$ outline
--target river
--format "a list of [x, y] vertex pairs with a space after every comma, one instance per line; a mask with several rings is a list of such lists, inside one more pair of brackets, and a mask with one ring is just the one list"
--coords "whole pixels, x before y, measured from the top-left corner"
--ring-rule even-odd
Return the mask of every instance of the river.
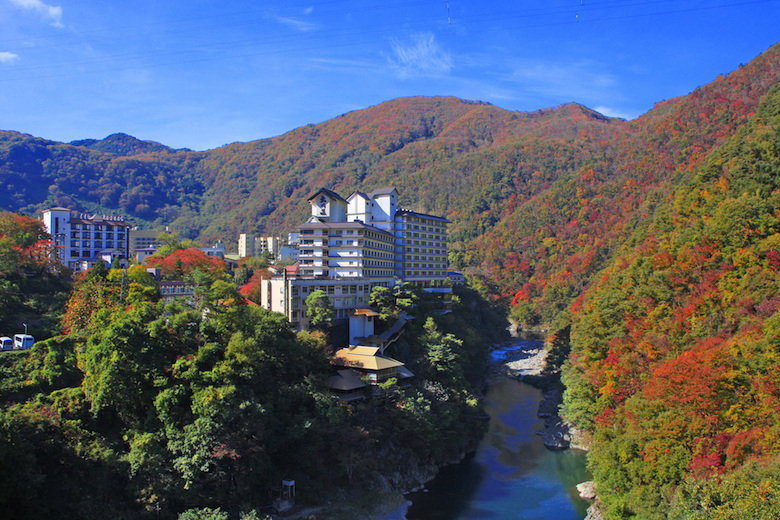
[[[527, 520], [583, 520], [589, 504], [578, 496], [575, 485], [589, 479], [585, 466], [585, 453], [575, 450], [551, 451], [544, 446], [540, 435], [536, 433], [544, 428], [543, 421], [537, 417], [538, 405], [542, 398], [542, 392], [534, 387], [505, 376], [497, 376], [490, 385], [484, 400], [485, 411], [490, 416], [489, 429], [475, 452], [460, 463], [443, 468], [434, 480], [428, 483], [423, 490], [408, 495], [411, 504], [406, 512], [406, 520], [522, 519]], [[502, 362], [512, 350], [494, 352], [495, 362]]]

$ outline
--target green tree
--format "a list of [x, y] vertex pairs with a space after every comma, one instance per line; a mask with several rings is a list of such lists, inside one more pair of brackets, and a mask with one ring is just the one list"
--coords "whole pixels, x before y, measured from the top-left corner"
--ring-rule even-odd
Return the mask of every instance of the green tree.
[[197, 509], [189, 509], [183, 512], [178, 516], [178, 520], [228, 520], [229, 517], [227, 512], [224, 512], [219, 508], [214, 509], [210, 508], [201, 508]]
[[330, 327], [335, 316], [335, 309], [329, 297], [321, 289], [311, 292], [305, 300], [305, 304], [307, 308], [307, 315], [310, 319], [311, 326], [318, 329], [324, 330]]
[[463, 385], [463, 371], [459, 359], [463, 342], [450, 333], [442, 333], [432, 317], [428, 317], [424, 326], [424, 333], [420, 339], [425, 351], [425, 357], [432, 371], [449, 384], [459, 388]]

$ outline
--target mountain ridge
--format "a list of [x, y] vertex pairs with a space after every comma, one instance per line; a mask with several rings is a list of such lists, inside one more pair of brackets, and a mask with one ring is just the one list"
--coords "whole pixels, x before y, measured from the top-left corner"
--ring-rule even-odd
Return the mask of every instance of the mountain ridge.
[[[340, 192], [391, 185], [399, 187], [402, 205], [450, 218], [454, 266], [470, 270], [485, 283], [485, 290], [509, 302], [530, 278], [506, 267], [524, 261], [547, 273], [556, 272], [543, 257], [549, 253], [569, 255], [578, 245], [556, 251], [548, 247], [555, 238], [583, 232], [591, 239], [591, 249], [599, 250], [600, 226], [625, 227], [625, 218], [639, 218], [648, 193], [659, 190], [747, 121], [759, 99], [778, 78], [778, 49], [776, 45], [750, 63], [687, 95], [659, 102], [654, 109], [632, 121], [611, 118], [575, 103], [528, 112], [507, 111], [491, 104], [443, 96], [398, 98], [269, 138], [229, 144], [206, 152], [180, 151], [122, 134], [65, 144], [16, 133], [0, 133], [0, 207], [31, 213], [48, 205], [122, 213], [142, 227], [169, 227], [183, 237], [231, 243], [239, 233], [285, 234], [306, 215], [306, 197], [321, 185]], [[543, 314], [552, 297], [542, 297], [532, 312], [545, 322], [558, 310]], [[577, 292], [602, 262], [598, 262], [570, 291]], [[604, 240], [619, 243], [627, 236], [613, 231]], [[542, 215], [529, 229], [526, 213]], [[585, 253], [595, 258], [610, 256], [608, 251]], [[546, 206], [559, 206], [552, 213]]]
[[[567, 387], [563, 414], [594, 432], [592, 467], [610, 515], [615, 518], [661, 518], [668, 509], [679, 518], [709, 518], [707, 507], [722, 507], [724, 492], [739, 495], [724, 502], [736, 518], [780, 493], [780, 468], [770, 463], [780, 444], [780, 383], [776, 371], [780, 343], [780, 92], [780, 45], [775, 45], [751, 62], [686, 95], [666, 100], [633, 121], [609, 118], [574, 103], [532, 112], [510, 112], [491, 105], [443, 97], [399, 98], [267, 139], [228, 145], [204, 152], [174, 151], [136, 143], [130, 136], [113, 138], [133, 156], [106, 152], [112, 143], [89, 143], [102, 151], [43, 140], [15, 132], [0, 132], [0, 207], [31, 212], [50, 205], [123, 214], [143, 226], [168, 226], [185, 238], [232, 243], [240, 232], [283, 235], [305, 219], [308, 197], [321, 186], [342, 193], [394, 185], [399, 191], [399, 205], [449, 218], [450, 265], [465, 272], [472, 286], [509, 309], [512, 320], [523, 328], [551, 331], [550, 342], [567, 361], [562, 368]], [[726, 475], [746, 483], [738, 493], [728, 489]]]

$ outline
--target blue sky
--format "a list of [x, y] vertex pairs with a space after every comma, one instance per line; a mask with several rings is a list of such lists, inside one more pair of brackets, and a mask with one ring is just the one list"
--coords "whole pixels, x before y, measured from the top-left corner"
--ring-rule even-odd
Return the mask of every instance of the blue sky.
[[153, 0], [0, 0], [0, 128], [65, 142], [122, 132], [177, 148], [210, 149], [232, 142], [269, 137], [398, 97], [444, 95], [489, 102], [504, 109], [528, 111], [575, 101], [608, 115], [632, 119], [651, 109], [656, 101], [686, 94], [749, 61], [780, 40], [780, 0], [555, 0], [545, 1], [441, 0], [185, 1]]

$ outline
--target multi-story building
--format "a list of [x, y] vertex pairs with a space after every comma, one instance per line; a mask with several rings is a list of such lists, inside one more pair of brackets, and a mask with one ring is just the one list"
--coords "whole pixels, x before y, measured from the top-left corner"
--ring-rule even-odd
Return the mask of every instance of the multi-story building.
[[254, 237], [243, 233], [239, 235], [238, 244], [238, 257], [241, 258], [254, 256]]
[[280, 247], [280, 238], [271, 236], [260, 237], [256, 237], [246, 234], [240, 234], [238, 242], [238, 254], [239, 258], [255, 256], [259, 257], [268, 252], [273, 258], [277, 258]]
[[102, 261], [108, 265], [117, 259], [123, 260], [129, 258], [129, 224], [124, 221], [123, 217], [92, 214], [77, 213], [65, 208], [57, 207], [43, 211], [42, 219], [47, 231], [53, 238], [56, 250], [57, 259], [65, 266], [75, 270], [81, 270], [92, 266], [96, 261]]
[[160, 245], [158, 238], [160, 234], [168, 230], [141, 230], [134, 226], [129, 232], [130, 255], [136, 256], [138, 250], [146, 250], [149, 248], [158, 248]]
[[446, 225], [450, 222], [445, 218], [404, 210], [400, 210], [395, 213], [395, 273], [396, 277], [431, 292], [438, 292], [447, 291], [450, 286], [446, 281], [448, 260], [447, 237]]
[[377, 286], [390, 287], [397, 281], [410, 282], [427, 291], [444, 292], [451, 290], [446, 278], [447, 258], [446, 226], [447, 219], [396, 208], [398, 194], [396, 188], [382, 189], [369, 193], [355, 192], [346, 199], [334, 192], [323, 188], [310, 197], [311, 217], [297, 229], [298, 263], [263, 283], [262, 304], [267, 309], [285, 313], [298, 330], [308, 327], [304, 300], [313, 290], [322, 289], [334, 304], [337, 319], [347, 318], [356, 308], [368, 306], [371, 289]]

